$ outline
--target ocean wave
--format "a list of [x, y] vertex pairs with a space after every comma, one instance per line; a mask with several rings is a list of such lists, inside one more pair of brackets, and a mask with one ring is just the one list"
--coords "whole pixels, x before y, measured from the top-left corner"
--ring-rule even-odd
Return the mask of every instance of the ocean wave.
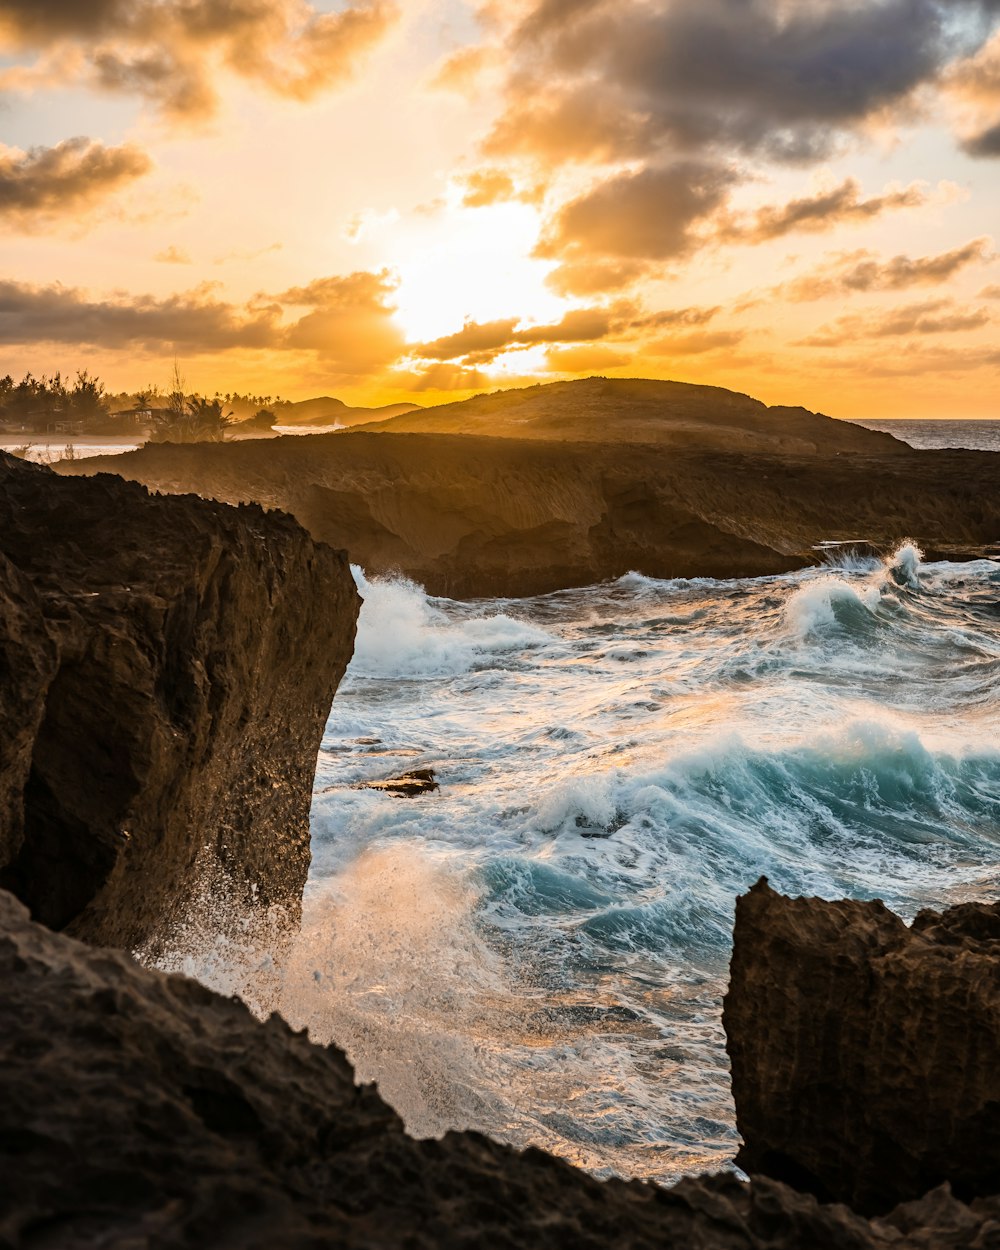
[[363, 600], [351, 673], [356, 676], [384, 678], [426, 678], [461, 674], [499, 655], [553, 642], [552, 635], [537, 626], [496, 611], [457, 619], [428, 597], [422, 588], [406, 578], [368, 578], [359, 567], [351, 566]]

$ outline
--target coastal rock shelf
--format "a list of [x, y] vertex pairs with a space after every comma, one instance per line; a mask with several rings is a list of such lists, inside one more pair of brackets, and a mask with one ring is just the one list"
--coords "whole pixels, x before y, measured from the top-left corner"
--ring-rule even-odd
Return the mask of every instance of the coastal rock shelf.
[[763, 880], [737, 902], [734, 952], [724, 1016], [739, 1129], [745, 1142], [736, 1160], [747, 1172], [761, 1172], [868, 1214], [883, 1212], [947, 1180], [961, 1197], [1000, 1193], [1000, 904], [966, 903], [943, 912], [921, 911], [910, 928], [879, 902], [791, 899], [775, 894]]
[[168, 493], [189, 491], [232, 503], [252, 501], [291, 512], [317, 539], [342, 545], [369, 574], [402, 572], [434, 594], [457, 598], [531, 595], [613, 579], [633, 569], [652, 577], [750, 577], [784, 572], [818, 563], [817, 543], [865, 541], [885, 551], [907, 536], [925, 549], [929, 558], [967, 558], [1000, 539], [1000, 455], [967, 451], [918, 452], [890, 436], [800, 409], [772, 408], [723, 389], [657, 382], [593, 379], [513, 391], [404, 415], [366, 430], [221, 444], [153, 445], [119, 456], [59, 464], [57, 472], [80, 475], [109, 470]]
[[875, 1222], [763, 1178], [745, 1186], [732, 1175], [685, 1180], [670, 1190], [633, 1182], [601, 1182], [535, 1149], [519, 1153], [473, 1133], [450, 1133], [440, 1141], [411, 1139], [373, 1086], [358, 1087], [341, 1051], [312, 1045], [275, 1015], [261, 1024], [237, 999], [219, 997], [191, 980], [142, 969], [124, 954], [90, 947], [33, 923], [17, 900], [0, 890], [0, 1034], [5, 1040], [5, 1062], [0, 1068], [0, 1134], [5, 1190], [0, 1239], [11, 1247], [238, 1247], [242, 1250], [404, 1247], [414, 1250], [465, 1247], [685, 1250], [851, 1250], [981, 1247], [1000, 1216], [1000, 1199], [966, 1206], [942, 1190]]
[[0, 882], [27, 903], [38, 920], [95, 942], [131, 948], [158, 938], [203, 881], [223, 875], [237, 912], [243, 902], [286, 908], [294, 921], [310, 861], [308, 819], [317, 750], [334, 693], [352, 653], [359, 599], [344, 554], [314, 542], [292, 518], [250, 506], [237, 509], [192, 498], [158, 498], [115, 476], [73, 481], [0, 453]]

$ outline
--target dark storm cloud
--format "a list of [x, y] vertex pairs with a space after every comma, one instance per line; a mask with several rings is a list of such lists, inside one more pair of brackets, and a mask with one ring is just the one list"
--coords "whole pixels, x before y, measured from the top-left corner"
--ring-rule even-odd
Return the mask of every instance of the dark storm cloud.
[[1000, 121], [996, 124], [963, 141], [962, 146], [964, 151], [974, 157], [1000, 157]]
[[39, 146], [24, 153], [13, 151], [0, 152], [0, 218], [10, 227], [31, 230], [56, 217], [78, 217], [96, 207], [124, 185], [142, 176], [152, 167], [147, 154], [132, 145], [108, 147], [84, 137], [77, 137], [48, 148]]
[[137, 95], [173, 117], [198, 118], [210, 114], [216, 106], [219, 64], [233, 74], [259, 84], [278, 95], [305, 101], [349, 76], [362, 56], [383, 36], [398, 15], [392, 0], [359, 0], [339, 12], [327, 13], [299, 0], [79, 0], [0, 0], [0, 31], [6, 42], [22, 51], [51, 52], [58, 49], [74, 48], [82, 55], [85, 81], [104, 90]]
[[[829, 151], [838, 134], [899, 103], [985, 39], [989, 19], [1000, 7], [995, 0], [877, 0], [867, 3], [777, 3], [773, 0], [660, 0], [651, 4], [593, 0], [589, 3], [541, 0], [514, 36], [507, 108], [489, 142], [494, 150], [528, 152], [561, 159], [600, 159], [612, 148], [623, 154], [699, 149], [711, 145], [790, 160], [809, 160]], [[955, 21], [964, 17], [988, 19], [979, 23]]]

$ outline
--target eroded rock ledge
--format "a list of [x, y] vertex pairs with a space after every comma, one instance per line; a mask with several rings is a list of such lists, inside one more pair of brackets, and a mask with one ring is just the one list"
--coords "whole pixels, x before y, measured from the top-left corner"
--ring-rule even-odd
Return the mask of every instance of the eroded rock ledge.
[[130, 948], [156, 937], [207, 872], [222, 871], [235, 891], [233, 902], [286, 906], [295, 917], [309, 864], [308, 817], [318, 747], [331, 700], [352, 653], [359, 599], [344, 554], [314, 542], [291, 517], [247, 506], [236, 509], [190, 497], [159, 498], [115, 476], [70, 480], [0, 453], [0, 883], [24, 900], [39, 920], [95, 942]]
[[93, 948], [31, 922], [18, 902], [0, 890], [0, 1035], [5, 1043], [0, 1070], [0, 1159], [6, 1196], [0, 1212], [0, 1244], [11, 1247], [120, 1250], [158, 1247], [293, 1250], [462, 1247], [698, 1250], [846, 1250], [980, 1247], [1000, 1216], [1000, 1199], [967, 1206], [940, 1191], [876, 1223], [763, 1178], [745, 1186], [732, 1176], [686, 1180], [671, 1190], [638, 1183], [601, 1182], [536, 1150], [516, 1152], [473, 1133], [450, 1133], [441, 1141], [414, 1141], [373, 1086], [358, 1088], [340, 1051], [312, 1045], [275, 1016], [260, 1024], [238, 1000], [218, 996], [192, 981], [145, 970], [121, 953]]
[[869, 1214], [884, 1211], [947, 1180], [961, 1197], [1000, 1193], [1000, 905], [962, 904], [941, 914], [923, 910], [910, 928], [881, 903], [780, 897], [763, 880], [737, 902], [731, 981], [724, 1012], [739, 1130], [745, 1142], [737, 1160], [748, 1172], [761, 1172]]

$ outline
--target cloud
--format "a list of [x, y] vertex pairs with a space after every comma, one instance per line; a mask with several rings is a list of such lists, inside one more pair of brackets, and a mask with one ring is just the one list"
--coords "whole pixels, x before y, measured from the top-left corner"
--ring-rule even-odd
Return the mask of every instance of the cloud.
[[[399, 9], [389, 0], [359, 0], [338, 12], [325, 12], [301, 0], [115, 0], [0, 0], [0, 26], [8, 43], [23, 53], [38, 52], [56, 75], [74, 71], [75, 80], [111, 92], [137, 96], [175, 119], [202, 119], [216, 110], [220, 69], [287, 98], [305, 101], [343, 82], [395, 22]], [[76, 62], [59, 54], [75, 50]], [[18, 80], [8, 76], [9, 86]]]
[[964, 151], [974, 157], [1000, 157], [1000, 120], [998, 122], [977, 134], [963, 140], [962, 145]]
[[19, 345], [40, 342], [94, 345], [111, 349], [140, 347], [156, 351], [179, 346], [194, 351], [223, 351], [239, 347], [267, 347], [276, 341], [279, 310], [276, 306], [244, 311], [213, 298], [209, 290], [203, 289], [162, 299], [146, 296], [92, 300], [79, 290], [58, 285], [36, 286], [8, 281], [0, 282], [0, 344]]
[[614, 316], [611, 310], [603, 308], [569, 310], [558, 323], [517, 328], [520, 318], [502, 319], [486, 323], [467, 322], [460, 331], [411, 348], [412, 354], [423, 359], [452, 360], [463, 358], [479, 363], [487, 363], [503, 351], [547, 343], [586, 342], [605, 337], [614, 325]]
[[497, 203], [515, 200], [525, 203], [538, 204], [544, 198], [545, 188], [544, 183], [535, 183], [527, 187], [519, 186], [507, 171], [493, 167], [485, 167], [457, 179], [466, 189], [462, 202], [465, 207], [485, 207]]
[[154, 254], [153, 259], [160, 263], [178, 265], [188, 265], [192, 263], [190, 255], [184, 250], [172, 245]]
[[394, 283], [387, 271], [376, 273], [361, 271], [346, 276], [328, 277], [285, 291], [274, 298], [284, 306], [306, 307], [308, 311], [286, 330], [283, 340], [283, 347], [317, 352], [334, 370], [346, 375], [360, 375], [369, 373], [397, 359], [405, 349], [404, 335], [392, 318], [394, 310], [391, 300]]
[[537, 0], [507, 43], [509, 71], [505, 108], [487, 144], [492, 152], [530, 154], [544, 159], [597, 161], [631, 155], [661, 161], [665, 152], [717, 150], [758, 154], [785, 161], [811, 161], [832, 151], [839, 137], [894, 108], [907, 104], [918, 88], [935, 82], [945, 69], [983, 44], [998, 6], [994, 0], [883, 0], [865, 3], [779, 2], [772, 0], [656, 0], [628, 5], [616, 0]]
[[361, 273], [323, 278], [272, 296], [260, 296], [241, 306], [219, 299], [212, 284], [166, 298], [117, 294], [98, 300], [77, 289], [57, 285], [43, 286], [0, 281], [0, 345], [59, 343], [93, 346], [110, 350], [140, 349], [160, 354], [177, 350], [198, 354], [244, 349], [312, 353], [329, 373], [348, 379], [374, 373], [403, 355], [404, 337], [392, 320], [391, 283], [386, 273]]
[[991, 238], [981, 237], [943, 253], [914, 258], [901, 254], [884, 261], [865, 250], [840, 257], [810, 274], [773, 288], [774, 293], [795, 301], [809, 301], [855, 292], [892, 291], [943, 284], [969, 265], [994, 258]]
[[561, 208], [548, 224], [536, 252], [542, 257], [560, 257], [573, 263], [598, 258], [623, 259], [627, 261], [660, 261], [685, 255], [694, 244], [693, 229], [721, 206], [736, 175], [727, 167], [703, 162], [685, 161], [612, 176]]
[[546, 277], [546, 284], [560, 296], [587, 296], [622, 290], [648, 275], [650, 266], [643, 261], [599, 258], [595, 260], [579, 260], [563, 262]]
[[738, 345], [746, 337], [742, 331], [729, 331], [697, 332], [684, 335], [669, 336], [644, 346], [644, 353], [665, 357], [680, 357], [705, 354], [711, 352], [729, 349]]
[[620, 367], [629, 363], [632, 358], [630, 355], [605, 345], [591, 345], [549, 349], [546, 355], [547, 366], [550, 371], [572, 373], [587, 373]]
[[872, 197], [864, 197], [860, 184], [855, 178], [849, 178], [836, 187], [778, 205], [766, 205], [754, 211], [747, 220], [731, 219], [720, 226], [720, 237], [727, 241], [763, 243], [797, 231], [817, 232], [829, 230], [846, 223], [868, 221], [890, 211], [920, 206], [927, 201], [926, 187], [916, 183]]
[[65, 140], [54, 147], [37, 147], [26, 151], [0, 146], [0, 218], [10, 227], [28, 231], [38, 228], [55, 218], [79, 217], [89, 213], [123, 186], [147, 173], [153, 167], [150, 159], [143, 151], [131, 145], [108, 147], [84, 137]]
[[978, 329], [990, 323], [993, 318], [987, 309], [960, 309], [950, 300], [932, 300], [895, 309], [864, 318], [855, 316], [843, 317], [814, 335], [798, 340], [799, 345], [827, 348], [834, 348], [878, 338], [955, 333]]

